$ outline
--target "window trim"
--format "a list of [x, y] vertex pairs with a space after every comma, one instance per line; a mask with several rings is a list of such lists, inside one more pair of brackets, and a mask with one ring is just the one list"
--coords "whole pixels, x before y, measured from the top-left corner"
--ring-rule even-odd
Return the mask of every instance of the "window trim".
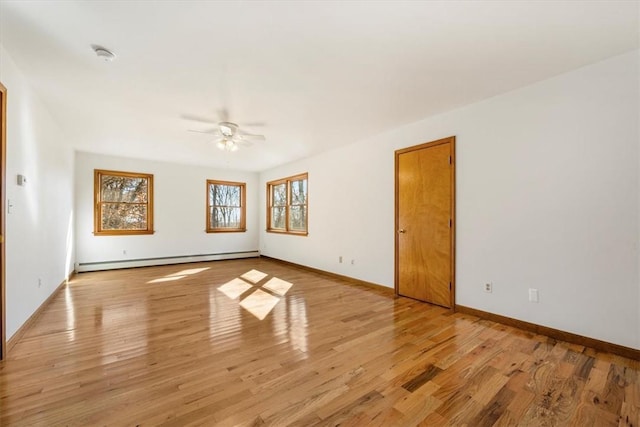
[[[244, 232], [246, 232], [246, 183], [242, 182], [238, 182], [215, 180], [206, 179], [206, 197], [205, 201], [206, 209], [206, 227], [205, 231], [209, 233]], [[240, 204], [241, 212], [240, 227], [236, 228], [219, 228], [212, 227], [209, 211], [213, 205], [209, 205], [209, 189], [210, 185], [231, 185], [240, 187]]]
[[[267, 194], [266, 201], [266, 232], [281, 234], [285, 234], [303, 236], [308, 236], [308, 232], [309, 226], [308, 221], [309, 205], [308, 174], [307, 172], [267, 182], [266, 187]], [[301, 231], [293, 230], [289, 229], [289, 219], [291, 207], [291, 182], [301, 180], [303, 179], [307, 181], [307, 190], [305, 208], [306, 206], [306, 222], [306, 231]], [[286, 184], [286, 195], [285, 218], [285, 228], [283, 229], [271, 228], [271, 218], [273, 193], [272, 187], [283, 184]], [[301, 205], [293, 205], [296, 206], [303, 206]]]
[[[118, 171], [98, 169], [94, 169], [94, 229], [93, 234], [98, 236], [129, 235], [143, 235], [154, 234], [153, 221], [153, 217], [154, 205], [153, 201], [154, 197], [153, 186], [153, 174]], [[101, 178], [103, 175], [127, 177], [132, 178], [147, 178], [147, 228], [143, 230], [104, 230], [101, 228], [102, 224], [101, 220], [102, 206], [101, 195]]]

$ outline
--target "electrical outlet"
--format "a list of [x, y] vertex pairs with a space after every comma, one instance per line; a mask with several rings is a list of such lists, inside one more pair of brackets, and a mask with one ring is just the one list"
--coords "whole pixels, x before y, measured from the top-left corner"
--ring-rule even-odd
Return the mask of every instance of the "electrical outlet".
[[351, 265], [355, 265], [355, 261], [353, 258], [351, 261]]
[[124, 249], [123, 248], [122, 254], [125, 255], [127, 254], [127, 251]]
[[488, 293], [492, 293], [492, 283], [490, 282], [484, 284], [484, 291]]
[[529, 302], [538, 303], [539, 301], [539, 294], [537, 289], [531, 288], [529, 290]]
[[339, 258], [339, 263], [343, 263], [343, 258], [344, 257], [340, 256], [339, 256], [338, 260]]
[[40, 278], [38, 278], [38, 288], [41, 288], [42, 284], [42, 279]]

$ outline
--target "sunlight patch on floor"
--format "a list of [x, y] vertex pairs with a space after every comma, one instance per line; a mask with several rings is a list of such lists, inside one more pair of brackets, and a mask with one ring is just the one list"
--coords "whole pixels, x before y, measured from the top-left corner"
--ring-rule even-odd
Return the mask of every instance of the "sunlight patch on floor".
[[186, 269], [179, 272], [169, 274], [161, 278], [154, 279], [147, 282], [148, 283], [156, 283], [172, 281], [179, 280], [188, 276], [202, 272], [207, 270], [211, 267], [203, 267], [205, 268], [200, 268]]
[[175, 275], [191, 275], [199, 273], [210, 269], [210, 267], [206, 267], [204, 268], [200, 268], [186, 269], [179, 272], [172, 274]]
[[156, 283], [172, 281], [178, 280], [183, 278], [187, 276], [184, 275], [179, 275], [181, 276], [168, 276], [156, 279], [151, 280], [146, 283]]
[[246, 273], [241, 276], [240, 277], [254, 284], [256, 284], [262, 280], [266, 277], [267, 277], [267, 274], [254, 269]]
[[263, 320], [273, 309], [287, 293], [294, 284], [275, 277], [273, 277], [262, 285], [256, 285], [269, 275], [255, 269], [249, 271], [217, 288], [231, 299], [237, 299], [252, 288], [256, 289], [240, 301], [239, 305], [248, 311], [260, 320]]
[[231, 299], [235, 299], [241, 296], [245, 292], [251, 288], [252, 286], [245, 281], [239, 278], [236, 278], [232, 280], [217, 288], [222, 292], [226, 295]]
[[75, 341], [75, 320], [76, 322], [74, 304], [72, 294], [69, 286], [65, 286], [64, 291], [65, 302], [66, 314], [67, 330], [70, 331], [69, 340], [71, 342]]
[[277, 295], [284, 296], [293, 285], [292, 283], [283, 280], [276, 277], [273, 277], [263, 285], [263, 287], [277, 294]]
[[267, 316], [280, 300], [276, 297], [260, 289], [258, 289], [240, 302], [240, 306], [248, 311], [261, 321]]

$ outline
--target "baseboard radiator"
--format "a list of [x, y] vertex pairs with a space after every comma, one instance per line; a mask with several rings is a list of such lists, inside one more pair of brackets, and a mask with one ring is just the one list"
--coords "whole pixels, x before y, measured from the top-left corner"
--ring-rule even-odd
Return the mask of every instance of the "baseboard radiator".
[[95, 262], [77, 263], [75, 268], [76, 272], [85, 272], [107, 270], [152, 266], [176, 264], [198, 262], [260, 257], [259, 251], [254, 251], [232, 252], [224, 253], [189, 255], [161, 257], [105, 261]]

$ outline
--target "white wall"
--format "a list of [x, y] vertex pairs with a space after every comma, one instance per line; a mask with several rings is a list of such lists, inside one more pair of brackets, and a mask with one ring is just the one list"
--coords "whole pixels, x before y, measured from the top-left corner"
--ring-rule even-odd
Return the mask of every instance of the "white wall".
[[[203, 167], [107, 156], [78, 152], [76, 156], [76, 212], [77, 263], [141, 259], [162, 257], [210, 254], [233, 252], [254, 251], [258, 249], [257, 194], [258, 175], [254, 173], [219, 170]], [[93, 219], [94, 169], [102, 169], [154, 174], [154, 223], [155, 233], [151, 235], [115, 236], [93, 236]], [[206, 233], [206, 179], [246, 182], [247, 200], [247, 231], [235, 233]]]
[[[7, 149], [6, 188], [7, 198], [13, 206], [6, 216], [6, 333], [8, 340], [68, 275], [72, 269], [74, 257], [73, 248], [73, 154], [67, 139], [29, 85], [5, 49], [0, 45], [0, 80], [7, 89]], [[18, 187], [16, 177], [18, 173], [27, 176], [27, 185]]]
[[[453, 135], [457, 136], [457, 286], [456, 303], [626, 346], [640, 348], [639, 209], [639, 52], [632, 52], [461, 109], [427, 119], [354, 144], [261, 173], [260, 206], [265, 206], [265, 181], [303, 172], [309, 172], [309, 237], [272, 234], [261, 231], [261, 251], [266, 255], [392, 287], [394, 266], [394, 150]], [[539, 288], [540, 302], [536, 304], [527, 301], [528, 288]], [[487, 295], [481, 286], [488, 281], [493, 282], [493, 293]], [[265, 215], [260, 216], [261, 230], [265, 230]], [[338, 256], [343, 255], [347, 262], [339, 265]]]

